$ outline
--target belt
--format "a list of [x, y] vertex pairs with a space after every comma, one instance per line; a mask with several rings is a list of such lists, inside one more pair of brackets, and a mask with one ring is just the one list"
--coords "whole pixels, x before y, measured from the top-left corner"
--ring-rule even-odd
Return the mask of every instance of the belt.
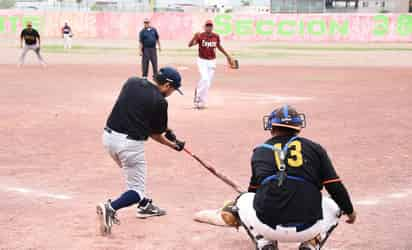
[[295, 227], [297, 232], [300, 232], [305, 230], [313, 226], [317, 221], [316, 221], [312, 223], [292, 223], [282, 224], [278, 226], [287, 227]]
[[127, 134], [121, 133], [111, 129], [112, 128], [106, 127], [105, 126], [104, 131], [105, 131], [110, 134], [114, 133], [118, 134], [123, 135], [128, 139], [139, 141], [143, 141], [147, 140], [147, 136], [132, 136]]
[[[262, 182], [261, 185], [263, 185], [273, 180], [278, 180], [279, 177], [277, 175], [267, 176]], [[296, 176], [287, 175], [287, 179], [289, 179], [302, 182], [306, 183], [310, 183], [308, 182], [304, 179], [304, 178]]]

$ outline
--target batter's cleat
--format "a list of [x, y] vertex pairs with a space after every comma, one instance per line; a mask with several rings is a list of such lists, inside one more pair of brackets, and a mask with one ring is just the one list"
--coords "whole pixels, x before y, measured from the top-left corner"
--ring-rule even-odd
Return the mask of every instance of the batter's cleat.
[[96, 207], [96, 211], [98, 218], [98, 219], [100, 226], [100, 232], [102, 235], [111, 234], [111, 229], [114, 223], [115, 224], [119, 225], [120, 224], [120, 220], [116, 217], [116, 211], [112, 208], [110, 204], [110, 200], [106, 201], [108, 202], [103, 203], [99, 203]]
[[136, 216], [138, 218], [143, 219], [156, 216], [161, 216], [166, 215], [166, 211], [154, 205], [153, 204], [151, 198], [144, 207], [140, 205], [138, 206], [138, 210]]

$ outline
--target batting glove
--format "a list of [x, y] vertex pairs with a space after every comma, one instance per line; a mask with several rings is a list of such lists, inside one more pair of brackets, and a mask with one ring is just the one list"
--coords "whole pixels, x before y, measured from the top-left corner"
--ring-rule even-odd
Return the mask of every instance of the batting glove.
[[183, 150], [185, 146], [185, 142], [183, 141], [176, 140], [175, 150], [180, 152], [181, 151]]
[[178, 139], [177, 138], [175, 134], [172, 130], [168, 129], [165, 134], [166, 139], [167, 139], [172, 142], [174, 142]]

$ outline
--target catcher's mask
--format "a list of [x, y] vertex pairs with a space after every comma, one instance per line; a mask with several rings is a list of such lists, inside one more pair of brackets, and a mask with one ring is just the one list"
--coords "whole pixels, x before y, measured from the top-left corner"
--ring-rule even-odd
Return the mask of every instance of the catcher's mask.
[[306, 121], [304, 113], [299, 113], [292, 107], [288, 105], [285, 105], [276, 109], [269, 115], [263, 117], [263, 124], [264, 130], [272, 130], [273, 127], [284, 127], [293, 129], [299, 132], [301, 129], [306, 127]]

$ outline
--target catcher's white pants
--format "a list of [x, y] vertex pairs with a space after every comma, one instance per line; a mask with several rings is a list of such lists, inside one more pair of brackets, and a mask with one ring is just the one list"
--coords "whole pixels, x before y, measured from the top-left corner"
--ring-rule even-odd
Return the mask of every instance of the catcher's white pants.
[[127, 135], [113, 131], [110, 133], [104, 130], [103, 137], [103, 144], [105, 148], [108, 152], [114, 161], [122, 168], [125, 179], [126, 185], [127, 190], [133, 190], [137, 192], [142, 200], [145, 196], [146, 163], [144, 153], [144, 141], [138, 141], [130, 139], [126, 139]]
[[72, 39], [71, 34], [63, 34], [63, 37], [64, 49], [71, 49], [72, 47]]
[[254, 193], [245, 193], [238, 198], [236, 205], [239, 210], [239, 215], [242, 222], [248, 227], [250, 232], [255, 238], [259, 235], [263, 236], [263, 239], [259, 240], [257, 245], [261, 241], [264, 245], [267, 241], [290, 242], [304, 242], [312, 239], [319, 234], [322, 236], [333, 226], [337, 225], [339, 219], [338, 215], [340, 210], [337, 204], [331, 199], [327, 197], [322, 198], [323, 219], [319, 220], [311, 227], [303, 231], [297, 232], [295, 227], [286, 227], [278, 226], [274, 229], [260, 221], [253, 206], [253, 202], [255, 195]]
[[216, 59], [208, 60], [200, 58], [197, 58], [197, 63], [199, 72], [201, 77], [199, 81], [196, 89], [195, 98], [195, 102], [203, 104], [207, 103], [209, 89], [211, 86], [216, 67]]

